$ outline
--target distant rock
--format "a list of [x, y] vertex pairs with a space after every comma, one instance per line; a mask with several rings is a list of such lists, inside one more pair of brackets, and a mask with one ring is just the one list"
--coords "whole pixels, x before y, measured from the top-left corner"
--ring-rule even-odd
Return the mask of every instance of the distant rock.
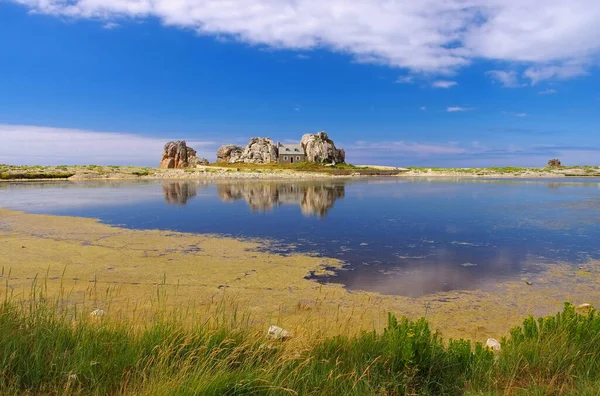
[[257, 164], [261, 164], [276, 163], [278, 159], [278, 146], [269, 138], [265, 138], [253, 137], [249, 142], [242, 154], [238, 162]]
[[556, 159], [552, 159], [549, 161], [548, 162], [547, 166], [549, 167], [558, 168], [562, 166], [561, 162], [560, 160], [555, 158]]
[[241, 156], [244, 150], [244, 148], [240, 146], [234, 145], [224, 145], [219, 148], [217, 152], [217, 163], [234, 163], [239, 162]]
[[328, 136], [326, 132], [320, 132], [316, 134], [305, 134], [301, 140], [301, 144], [307, 156], [307, 161], [317, 163], [337, 164], [345, 162], [345, 151], [342, 149], [337, 149], [333, 141]]
[[187, 146], [185, 141], [176, 141], [172, 142], [168, 142], [164, 147], [161, 161], [158, 168], [171, 169], [177, 169], [194, 168], [201, 165], [208, 165], [208, 160], [196, 157], [197, 153], [194, 149]]

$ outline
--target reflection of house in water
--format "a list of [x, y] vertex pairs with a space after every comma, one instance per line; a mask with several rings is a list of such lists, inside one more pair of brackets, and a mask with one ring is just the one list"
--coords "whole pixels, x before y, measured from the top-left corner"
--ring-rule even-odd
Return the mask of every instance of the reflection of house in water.
[[345, 193], [345, 188], [343, 184], [319, 184], [317, 185], [305, 183], [233, 183], [231, 184], [219, 184], [217, 187], [219, 197], [224, 201], [233, 201], [244, 199], [248, 204], [252, 211], [270, 211], [276, 206], [288, 204], [297, 205], [301, 207], [302, 213], [306, 216], [316, 215], [323, 218], [333, 206], [336, 200], [344, 197]]
[[183, 205], [187, 204], [187, 201], [197, 195], [197, 185], [187, 182], [169, 182], [163, 184], [163, 191], [165, 200], [168, 204], [175, 205]]

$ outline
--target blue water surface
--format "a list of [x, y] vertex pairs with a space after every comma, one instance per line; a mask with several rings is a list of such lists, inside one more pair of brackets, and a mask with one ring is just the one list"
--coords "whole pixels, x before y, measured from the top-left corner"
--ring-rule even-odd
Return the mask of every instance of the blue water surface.
[[595, 178], [527, 179], [438, 179], [367, 178], [362, 179], [311, 181], [215, 181], [4, 183], [0, 185], [0, 206], [29, 212], [97, 218], [108, 224], [137, 229], [156, 229], [270, 239], [269, 249], [281, 253], [306, 252], [341, 259], [347, 267], [320, 281], [341, 283], [351, 290], [362, 290], [416, 297], [441, 291], [488, 288], [503, 280], [516, 279], [528, 273], [539, 271], [554, 263], [565, 262], [575, 265], [600, 257], [600, 180]]

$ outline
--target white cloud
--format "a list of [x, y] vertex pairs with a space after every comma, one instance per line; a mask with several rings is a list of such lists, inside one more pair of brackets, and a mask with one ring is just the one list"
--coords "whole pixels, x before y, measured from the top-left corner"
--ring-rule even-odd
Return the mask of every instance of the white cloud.
[[527, 113], [521, 112], [509, 112], [503, 111], [502, 114], [517, 117], [527, 117]]
[[588, 72], [583, 65], [575, 63], [569, 63], [569, 64], [546, 66], [533, 66], [526, 69], [523, 74], [524, 77], [530, 79], [532, 85], [534, 85], [541, 81], [551, 79], [556, 79], [563, 80], [588, 74]]
[[34, 11], [63, 17], [96, 19], [106, 23], [130, 19], [158, 18], [163, 24], [192, 30], [217, 37], [230, 37], [247, 43], [305, 51], [319, 47], [352, 55], [357, 61], [377, 63], [407, 69], [414, 73], [449, 74], [477, 59], [487, 59], [521, 64], [531, 68], [524, 75], [534, 83], [545, 78], [565, 78], [582, 74], [585, 66], [578, 72], [547, 69], [575, 64], [584, 65], [600, 53], [600, 0], [547, 0], [542, 3], [538, 0], [376, 0], [349, 2], [345, 0], [239, 0], [235, 1], [189, 0], [12, 0]]
[[422, 111], [426, 111], [427, 109], [427, 107], [425, 106], [421, 106], [419, 109]]
[[370, 143], [363, 141], [358, 141], [353, 145], [348, 147], [348, 151], [355, 152], [363, 150], [373, 151], [382, 150], [394, 152], [412, 153], [421, 156], [425, 156], [437, 154], [450, 154], [448, 155], [465, 153], [467, 149], [459, 147], [455, 144], [439, 145], [441, 144], [428, 144], [411, 142], [397, 141], [390, 141]]
[[553, 89], [548, 89], [544, 90], [538, 91], [538, 95], [549, 95], [556, 94], [557, 92], [557, 90]]
[[111, 30], [116, 28], [120, 26], [118, 23], [112, 22], [107, 22], [102, 26], [104, 29]]
[[471, 111], [475, 109], [471, 107], [467, 107], [451, 106], [449, 108], [448, 106], [446, 112], [462, 112]]
[[414, 83], [414, 77], [412, 76], [399, 76], [395, 82], [395, 83], [400, 84], [410, 84]]
[[[74, 129], [19, 125], [8, 125], [0, 124], [0, 163], [17, 164], [69, 165], [84, 164], [101, 164], [157, 166], [165, 143], [171, 140], [177, 140], [172, 138], [155, 138], [131, 134], [100, 132]], [[199, 156], [214, 159], [217, 143], [210, 142], [188, 140], [186, 144], [197, 150]]]
[[520, 82], [516, 71], [512, 70], [508, 71], [498, 70], [490, 70], [485, 73], [488, 77], [495, 81], [499, 82], [503, 87], [510, 88], [514, 88], [524, 86]]
[[432, 87], [437, 88], [450, 88], [457, 85], [459, 84], [455, 81], [441, 80], [437, 80], [432, 83]]

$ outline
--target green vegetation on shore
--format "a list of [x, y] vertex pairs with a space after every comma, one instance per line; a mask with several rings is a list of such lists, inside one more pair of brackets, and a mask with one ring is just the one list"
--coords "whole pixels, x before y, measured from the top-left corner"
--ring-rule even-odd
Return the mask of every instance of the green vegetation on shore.
[[409, 167], [408, 170], [414, 174], [451, 174], [469, 176], [521, 176], [525, 177], [530, 176], [555, 176], [560, 177], [564, 176], [569, 177], [600, 177], [600, 167], [594, 166], [570, 166], [534, 168], [506, 166], [506, 167], [470, 168], [438, 168], [416, 167]]
[[139, 324], [105, 315], [90, 315], [60, 301], [51, 302], [38, 295], [20, 304], [7, 297], [0, 307], [0, 393], [5, 394], [134, 394], [269, 395], [387, 395], [418, 394], [428, 395], [563, 394], [596, 394], [600, 386], [600, 316], [593, 310], [581, 316], [570, 303], [557, 315], [538, 319], [528, 318], [502, 342], [502, 351], [496, 354], [478, 343], [462, 340], [443, 341], [429, 326], [425, 319], [413, 321], [390, 316], [384, 332], [364, 332], [355, 336], [339, 336], [302, 343], [292, 338], [286, 341], [269, 339], [253, 327], [250, 318], [243, 315], [216, 313], [213, 321], [189, 325], [182, 321], [184, 314], [157, 314], [154, 322]]

